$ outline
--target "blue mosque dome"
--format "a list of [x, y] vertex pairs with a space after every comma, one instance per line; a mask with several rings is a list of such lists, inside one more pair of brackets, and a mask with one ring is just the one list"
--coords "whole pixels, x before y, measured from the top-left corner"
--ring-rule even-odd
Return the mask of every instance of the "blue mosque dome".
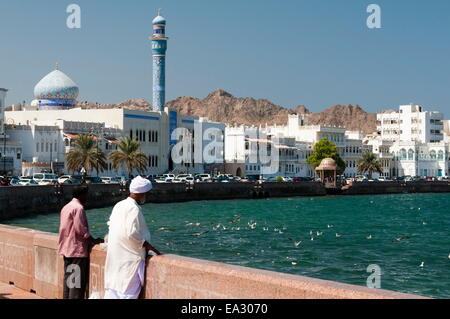
[[35, 101], [40, 110], [50, 110], [65, 109], [74, 107], [79, 93], [79, 89], [75, 82], [62, 72], [56, 69], [44, 77], [34, 88]]
[[158, 15], [158, 16], [154, 18], [152, 23], [155, 24], [166, 24], [166, 19], [160, 15]]
[[58, 70], [54, 70], [54, 71], [45, 76], [34, 88], [34, 94], [36, 99], [76, 99], [79, 93], [79, 89], [75, 82], [69, 78], [66, 74]]

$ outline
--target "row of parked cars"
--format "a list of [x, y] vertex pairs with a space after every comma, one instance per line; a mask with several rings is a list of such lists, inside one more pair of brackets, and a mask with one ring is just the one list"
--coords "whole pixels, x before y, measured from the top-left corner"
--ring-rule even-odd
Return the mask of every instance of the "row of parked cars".
[[216, 176], [212, 176], [209, 174], [181, 174], [177, 175], [173, 174], [165, 174], [161, 175], [150, 175], [146, 177], [151, 181], [157, 183], [189, 183], [191, 184], [199, 182], [222, 182], [226, 183], [235, 182], [252, 182], [256, 181], [265, 182], [292, 182], [309, 181], [313, 181], [313, 178], [305, 177], [271, 177], [259, 179], [254, 176], [242, 177], [234, 176], [231, 174], [221, 174]]
[[48, 173], [37, 173], [32, 176], [12, 176], [4, 177], [0, 176], [0, 186], [18, 186], [41, 185], [71, 184], [92, 184], [96, 183], [109, 184], [126, 184], [128, 180], [124, 177], [99, 177], [93, 176], [71, 175], [63, 175], [58, 177], [57, 175]]

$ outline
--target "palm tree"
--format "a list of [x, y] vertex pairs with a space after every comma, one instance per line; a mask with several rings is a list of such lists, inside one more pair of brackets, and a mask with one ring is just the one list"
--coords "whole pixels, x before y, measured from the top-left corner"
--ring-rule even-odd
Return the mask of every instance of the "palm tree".
[[100, 150], [99, 150], [97, 145], [92, 136], [84, 134], [78, 136], [74, 143], [74, 147], [66, 154], [66, 159], [67, 167], [69, 171], [78, 171], [82, 166], [87, 173], [95, 169], [97, 172], [104, 171], [107, 167], [105, 154]]
[[382, 172], [381, 163], [378, 161], [374, 153], [370, 152], [365, 152], [367, 153], [364, 153], [362, 158], [360, 159], [358, 163], [357, 170], [359, 173], [367, 173], [370, 180], [372, 177], [373, 172], [378, 172], [380, 175]]
[[112, 162], [113, 168], [116, 169], [121, 165], [125, 165], [127, 169], [129, 178], [131, 177], [132, 171], [135, 169], [141, 172], [145, 171], [147, 168], [148, 158], [140, 149], [140, 142], [136, 140], [129, 137], [124, 137], [126, 138], [122, 138], [118, 146], [118, 150], [112, 151], [109, 156], [109, 158]]

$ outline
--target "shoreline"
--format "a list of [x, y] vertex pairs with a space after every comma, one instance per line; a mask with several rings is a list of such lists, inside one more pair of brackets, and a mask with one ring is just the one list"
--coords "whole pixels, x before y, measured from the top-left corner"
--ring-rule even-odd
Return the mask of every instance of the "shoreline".
[[[147, 203], [164, 203], [187, 202], [207, 200], [265, 199], [270, 198], [303, 197], [346, 196], [375, 195], [427, 193], [450, 193], [450, 183], [446, 182], [361, 182], [334, 189], [327, 189], [321, 184], [317, 182], [304, 182], [262, 183], [244, 182], [246, 183], [197, 183], [193, 185], [181, 184], [155, 184], [153, 190], [148, 194]], [[59, 210], [72, 199], [72, 190], [76, 185], [64, 185], [60, 186], [38, 186], [0, 187], [0, 222], [11, 219], [30, 216], [36, 214], [47, 214]], [[90, 184], [90, 200], [86, 208], [91, 209], [109, 207], [128, 196], [128, 190], [123, 186], [116, 184]]]

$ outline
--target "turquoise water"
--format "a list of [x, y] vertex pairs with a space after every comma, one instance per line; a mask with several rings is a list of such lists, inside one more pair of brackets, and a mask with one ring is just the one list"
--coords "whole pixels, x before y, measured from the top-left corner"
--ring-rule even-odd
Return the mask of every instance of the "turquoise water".
[[[370, 264], [377, 264], [382, 268], [381, 288], [439, 298], [450, 298], [450, 194], [404, 194], [375, 196], [294, 198], [255, 200], [211, 201], [165, 204], [148, 204], [142, 207], [152, 235], [153, 244], [163, 252], [251, 267], [336, 281], [364, 286], [369, 274], [365, 271]], [[59, 214], [50, 214], [8, 221], [7, 224], [53, 232], [58, 232]], [[107, 230], [106, 223], [112, 208], [91, 210], [87, 212], [91, 230], [94, 236], [104, 236]], [[396, 241], [400, 236], [405, 236], [402, 240]]]

